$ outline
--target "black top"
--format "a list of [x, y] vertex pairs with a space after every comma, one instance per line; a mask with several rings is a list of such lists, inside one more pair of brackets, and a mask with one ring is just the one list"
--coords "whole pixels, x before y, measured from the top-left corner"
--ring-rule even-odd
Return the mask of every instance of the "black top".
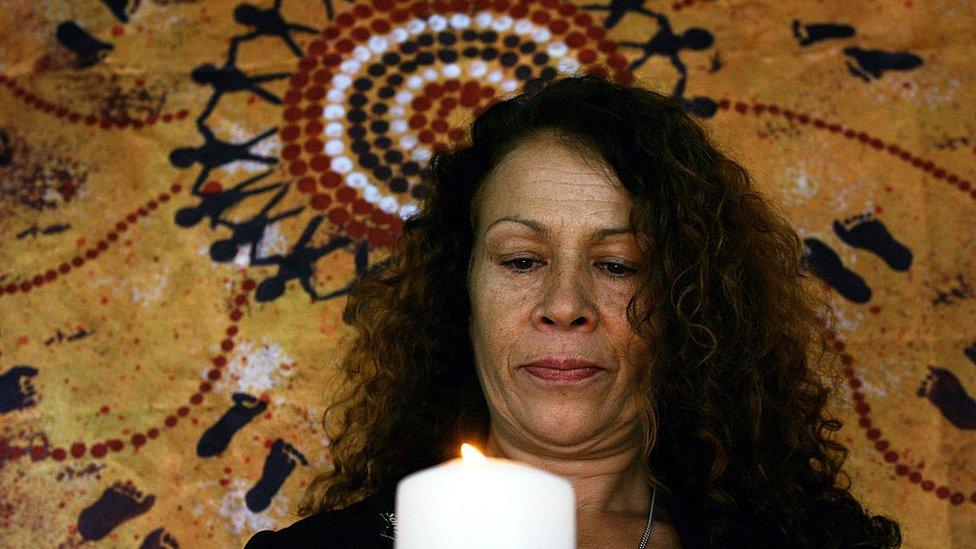
[[[359, 502], [338, 510], [316, 513], [276, 532], [268, 531], [257, 532], [246, 544], [245, 549], [285, 548], [354, 549], [392, 549], [395, 530], [395, 485], [380, 490]], [[676, 497], [665, 503], [684, 549], [696, 549], [707, 546], [703, 537], [703, 529], [694, 523], [683, 502]], [[665, 504], [659, 497], [658, 504]]]

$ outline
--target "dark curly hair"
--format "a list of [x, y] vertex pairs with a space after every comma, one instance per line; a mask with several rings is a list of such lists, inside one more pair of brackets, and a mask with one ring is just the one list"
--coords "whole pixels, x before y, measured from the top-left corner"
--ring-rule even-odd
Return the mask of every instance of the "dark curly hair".
[[334, 468], [316, 477], [300, 510], [304, 514], [340, 507], [413, 472], [454, 457], [462, 441], [486, 442], [489, 428], [488, 408], [476, 372], [467, 326], [470, 308], [465, 280], [472, 247], [472, 202], [481, 182], [502, 157], [523, 141], [544, 132], [554, 133], [598, 155], [614, 170], [634, 202], [630, 223], [649, 266], [627, 311], [631, 327], [650, 342], [641, 388], [646, 408], [640, 417], [647, 437], [642, 454], [650, 481], [663, 493], [681, 494], [713, 546], [898, 547], [901, 543], [900, 525], [888, 517], [869, 514], [850, 492], [850, 477], [841, 469], [849, 451], [831, 436], [842, 424], [826, 412], [829, 395], [840, 386], [839, 362], [825, 334], [832, 319], [825, 297], [805, 267], [802, 244], [795, 232], [757, 191], [744, 167], [720, 153], [700, 126], [673, 100], [655, 92], [587, 76], [556, 80], [541, 88], [492, 105], [474, 120], [470, 144], [434, 154], [424, 177], [430, 191], [418, 215], [407, 220], [386, 269], [360, 282], [348, 300], [344, 317], [359, 331], [340, 368], [346, 384], [325, 415]]

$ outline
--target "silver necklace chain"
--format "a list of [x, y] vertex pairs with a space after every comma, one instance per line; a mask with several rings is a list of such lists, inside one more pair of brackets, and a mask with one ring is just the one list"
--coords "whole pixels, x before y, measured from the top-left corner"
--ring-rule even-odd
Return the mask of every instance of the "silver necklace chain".
[[656, 495], [656, 487], [653, 487], [652, 499], [651, 501], [650, 510], [641, 541], [639, 545], [639, 549], [645, 549], [647, 543], [651, 534]]

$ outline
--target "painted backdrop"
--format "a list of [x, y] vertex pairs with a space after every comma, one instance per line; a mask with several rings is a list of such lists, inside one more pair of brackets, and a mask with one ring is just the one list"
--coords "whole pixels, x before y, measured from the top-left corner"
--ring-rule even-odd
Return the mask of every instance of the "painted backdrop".
[[426, 190], [417, 175], [433, 150], [463, 141], [470, 117], [501, 97], [559, 74], [594, 72], [671, 93], [704, 122], [728, 151], [748, 166], [805, 240], [808, 260], [836, 304], [840, 322], [832, 338], [843, 354], [846, 381], [833, 403], [844, 425], [855, 491], [871, 510], [900, 519], [908, 547], [972, 546], [976, 537], [976, 185], [976, 62], [972, 59], [976, 5], [966, 1], [802, 2], [723, 0], [565, 2], [334, 0], [5, 0], [0, 13], [0, 545], [7, 547], [97, 546], [102, 547], [234, 547], [255, 531], [289, 524], [304, 487], [329, 457], [320, 417], [331, 392], [328, 378], [351, 334], [340, 315], [351, 281], [389, 255], [389, 245]]

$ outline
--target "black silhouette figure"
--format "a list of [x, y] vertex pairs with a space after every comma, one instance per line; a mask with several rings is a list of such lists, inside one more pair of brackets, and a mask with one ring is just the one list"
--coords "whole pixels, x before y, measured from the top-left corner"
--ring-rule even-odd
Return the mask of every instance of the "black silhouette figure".
[[276, 194], [261, 210], [258, 214], [247, 220], [239, 223], [227, 221], [213, 217], [221, 224], [231, 229], [232, 233], [230, 238], [216, 241], [210, 246], [210, 257], [217, 262], [228, 262], [236, 258], [239, 245], [250, 244], [251, 248], [248, 259], [250, 263], [256, 253], [256, 247], [261, 240], [268, 225], [282, 219], [296, 215], [304, 210], [304, 206], [295, 208], [268, 218], [268, 211], [276, 205], [288, 192], [287, 184], [279, 190]]
[[273, 497], [279, 490], [287, 478], [299, 463], [308, 466], [306, 458], [296, 449], [279, 438], [273, 443], [265, 461], [261, 478], [256, 483], [245, 495], [245, 501], [249, 510], [255, 513], [265, 510], [270, 504]]
[[242, 201], [249, 196], [263, 193], [283, 186], [286, 183], [280, 182], [249, 189], [246, 188], [271, 174], [270, 170], [243, 181], [228, 189], [209, 193], [196, 193], [201, 202], [196, 206], [181, 208], [174, 216], [175, 222], [182, 227], [187, 228], [194, 226], [205, 217], [210, 218], [210, 228], [217, 228], [221, 216], [224, 212]]
[[255, 296], [258, 301], [264, 302], [276, 299], [284, 293], [286, 283], [293, 279], [298, 279], [303, 288], [314, 301], [327, 300], [349, 292], [349, 287], [321, 296], [312, 285], [314, 274], [314, 263], [320, 258], [350, 244], [352, 240], [348, 237], [342, 236], [334, 237], [322, 246], [313, 248], [307, 245], [324, 218], [320, 215], [312, 218], [293, 249], [285, 256], [278, 254], [262, 258], [252, 258], [252, 265], [278, 265], [277, 273], [261, 282], [255, 290]]
[[297, 57], [302, 57], [303, 53], [290, 34], [296, 32], [315, 34], [320, 32], [310, 27], [286, 22], [280, 12], [281, 0], [275, 0], [272, 8], [263, 10], [251, 4], [245, 3], [239, 4], [234, 10], [234, 17], [236, 21], [242, 24], [254, 27], [253, 31], [239, 38], [244, 42], [261, 36], [279, 37], [284, 41]]
[[197, 456], [202, 457], [211, 457], [223, 452], [228, 446], [233, 436], [255, 417], [267, 409], [267, 404], [255, 397], [245, 393], [235, 393], [232, 397], [234, 404], [216, 423], [204, 432], [197, 444]]
[[860, 78], [866, 82], [880, 78], [885, 71], [906, 71], [914, 69], [922, 65], [922, 59], [908, 51], [894, 52], [888, 52], [881, 50], [865, 50], [858, 47], [847, 47], [842, 52], [851, 59], [845, 62], [851, 74]]
[[869, 213], [846, 219], [842, 222], [838, 220], [833, 221], [833, 229], [840, 239], [853, 247], [868, 250], [884, 260], [891, 269], [898, 271], [907, 271], [912, 264], [913, 254], [907, 247], [895, 240], [882, 222], [875, 218]]
[[819, 278], [847, 299], [856, 303], [865, 303], [870, 300], [872, 293], [863, 278], [852, 271], [843, 266], [841, 259], [831, 248], [818, 239], [812, 238], [804, 239], [805, 250], [804, 259], [811, 273]]
[[174, 166], [184, 169], [196, 163], [201, 164], [201, 171], [194, 183], [192, 189], [193, 194], [199, 195], [199, 188], [209, 175], [212, 170], [238, 160], [259, 162], [268, 165], [277, 164], [278, 158], [259, 155], [250, 152], [250, 147], [276, 133], [278, 128], [270, 129], [243, 143], [230, 143], [217, 139], [209, 127], [201, 123], [197, 127], [204, 139], [204, 144], [197, 148], [185, 147], [174, 149], [170, 154], [169, 159]]
[[10, 164], [12, 160], [13, 153], [11, 141], [9, 135], [0, 128], [0, 166], [6, 166]]
[[149, 533], [140, 546], [140, 549], [179, 549], [179, 544], [175, 538], [167, 531], [162, 526]]
[[102, 0], [103, 3], [109, 8], [119, 21], [124, 23], [128, 23], [130, 17], [138, 7], [142, 0]]
[[589, 4], [581, 6], [582, 9], [589, 10], [608, 11], [609, 13], [604, 22], [604, 26], [608, 29], [612, 28], [629, 12], [640, 13], [646, 15], [653, 16], [652, 11], [643, 8], [643, 0], [611, 0], [610, 5], [594, 4]]
[[286, 72], [255, 76], [248, 76], [237, 67], [236, 63], [237, 51], [242, 39], [235, 37], [232, 41], [226, 62], [219, 68], [210, 63], [201, 65], [191, 71], [191, 78], [199, 84], [206, 84], [212, 86], [214, 91], [202, 113], [197, 119], [198, 123], [203, 123], [216, 106], [223, 94], [241, 91], [248, 91], [275, 105], [280, 105], [283, 101], [277, 96], [260, 86], [262, 83], [287, 78], [291, 74]]
[[932, 402], [952, 425], [959, 429], [970, 430], [976, 429], [976, 402], [967, 393], [958, 378], [949, 370], [934, 366], [927, 366], [930, 371], [917, 391], [918, 396], [925, 398]]
[[155, 495], [143, 495], [130, 481], [114, 483], [111, 487], [105, 489], [101, 497], [94, 503], [81, 511], [77, 525], [77, 530], [85, 540], [97, 541], [105, 537], [116, 527], [123, 522], [141, 514], [151, 508], [155, 500]]
[[112, 45], [98, 40], [86, 32], [83, 28], [73, 21], [67, 21], [62, 23], [57, 27], [56, 34], [57, 41], [77, 55], [77, 67], [86, 69], [102, 60], [107, 52], [113, 49]]
[[711, 47], [714, 42], [714, 37], [708, 30], [700, 28], [691, 28], [679, 35], [675, 34], [668, 19], [664, 16], [651, 10], [643, 9], [642, 13], [649, 15], [657, 21], [659, 29], [648, 41], [643, 43], [628, 41], [618, 42], [621, 46], [639, 49], [643, 52], [642, 56], [631, 63], [629, 67], [632, 71], [643, 65], [651, 56], [660, 55], [668, 58], [679, 74], [679, 79], [671, 95], [679, 100], [687, 110], [701, 117], [712, 117], [717, 110], [717, 103], [710, 98], [699, 96], [687, 100], [684, 96], [688, 70], [678, 54], [683, 50], [703, 50]]
[[25, 365], [16, 365], [0, 376], [0, 413], [8, 413], [14, 410], [30, 407], [36, 404], [36, 394], [30, 379], [38, 374], [38, 369]]
[[847, 38], [855, 35], [855, 30], [852, 26], [832, 23], [818, 23], [804, 24], [797, 20], [792, 21], [792, 31], [800, 46], [806, 46], [821, 41], [832, 39]]

